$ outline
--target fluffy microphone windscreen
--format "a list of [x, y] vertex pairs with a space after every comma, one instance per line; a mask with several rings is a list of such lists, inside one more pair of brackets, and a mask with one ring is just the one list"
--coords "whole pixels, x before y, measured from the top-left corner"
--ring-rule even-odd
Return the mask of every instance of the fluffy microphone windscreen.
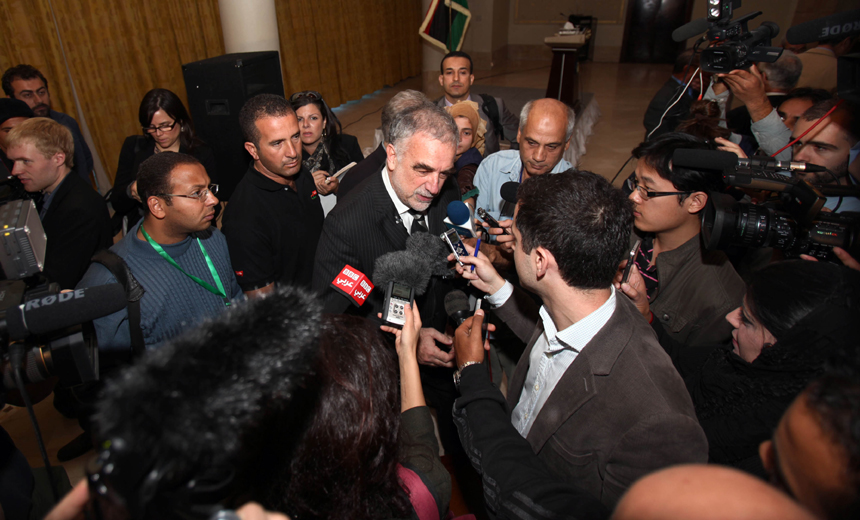
[[450, 252], [440, 237], [427, 232], [419, 232], [411, 235], [407, 240], [406, 245], [406, 249], [416, 255], [426, 257], [431, 276], [442, 276], [448, 273], [449, 271], [447, 258]]
[[424, 255], [420, 255], [407, 249], [388, 253], [381, 256], [376, 260], [372, 279], [374, 286], [384, 291], [388, 284], [392, 281], [412, 287], [417, 297], [425, 292], [431, 276], [431, 269], [429, 259]]
[[150, 350], [136, 363], [108, 382], [98, 406], [95, 419], [99, 441], [122, 439], [142, 460], [152, 464], [153, 471], [168, 472], [168, 480], [179, 481], [195, 476], [198, 471], [228, 463], [240, 451], [243, 435], [256, 425], [267, 412], [287, 406], [303, 377], [309, 372], [316, 353], [316, 343], [320, 330], [321, 304], [312, 292], [285, 286], [267, 297], [235, 305], [215, 319], [207, 321], [156, 350]]

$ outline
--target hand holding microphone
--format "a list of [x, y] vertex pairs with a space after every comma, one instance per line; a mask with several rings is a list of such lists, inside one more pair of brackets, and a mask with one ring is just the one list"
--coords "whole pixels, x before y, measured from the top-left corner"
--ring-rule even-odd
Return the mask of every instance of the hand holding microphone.
[[[465, 266], [455, 266], [459, 275], [470, 281], [472, 286], [488, 294], [492, 294], [499, 290], [505, 284], [505, 280], [496, 270], [489, 259], [484, 253], [479, 251], [477, 256], [474, 256], [475, 248], [465, 245], [470, 255], [459, 258]], [[453, 254], [448, 258], [453, 261]], [[474, 271], [470, 268], [474, 265]]]

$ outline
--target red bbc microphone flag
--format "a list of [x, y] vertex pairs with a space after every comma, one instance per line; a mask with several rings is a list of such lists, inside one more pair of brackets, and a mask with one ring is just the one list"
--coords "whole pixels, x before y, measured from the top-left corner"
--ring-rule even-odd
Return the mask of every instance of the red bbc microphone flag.
[[345, 266], [332, 282], [332, 287], [351, 299], [352, 303], [359, 307], [364, 303], [374, 287], [366, 275], [349, 265]]
[[461, 50], [465, 34], [471, 19], [471, 13], [469, 9], [467, 0], [432, 0], [418, 34], [430, 43], [447, 52]]

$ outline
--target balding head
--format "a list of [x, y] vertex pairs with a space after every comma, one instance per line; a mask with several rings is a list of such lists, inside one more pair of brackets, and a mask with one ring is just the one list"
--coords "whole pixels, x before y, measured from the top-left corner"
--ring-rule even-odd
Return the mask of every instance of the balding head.
[[758, 478], [731, 468], [711, 465], [681, 465], [655, 472], [637, 481], [622, 498], [613, 515], [612, 520], [720, 520], [728, 518], [736, 520], [814, 520], [814, 516], [786, 495]]
[[562, 158], [569, 146], [575, 123], [575, 113], [569, 106], [555, 99], [544, 98], [527, 102], [520, 113], [520, 126], [517, 138], [520, 148], [520, 156], [525, 170], [524, 179], [552, 171]]

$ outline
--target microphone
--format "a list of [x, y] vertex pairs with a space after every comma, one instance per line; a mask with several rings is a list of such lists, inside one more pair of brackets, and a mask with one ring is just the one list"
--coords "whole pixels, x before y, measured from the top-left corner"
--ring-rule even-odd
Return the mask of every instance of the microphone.
[[122, 285], [115, 283], [102, 286], [98, 286], [47, 296], [26, 302], [6, 310], [6, 326], [11, 340], [22, 340], [31, 335], [41, 335], [96, 319], [119, 311], [127, 306], [127, 296]]
[[860, 33], [860, 8], [855, 10], [839, 13], [809, 21], [790, 28], [785, 35], [790, 44], [804, 44], [837, 37], [849, 37]]
[[455, 290], [448, 293], [444, 299], [444, 305], [445, 311], [449, 318], [454, 322], [456, 327], [459, 327], [467, 318], [471, 316], [469, 303], [467, 295], [462, 290]]
[[475, 228], [474, 221], [475, 217], [474, 212], [474, 208], [470, 205], [458, 200], [449, 203], [447, 207], [447, 216], [444, 221], [447, 226], [456, 230], [460, 234], [470, 238], [478, 236]]
[[673, 41], [678, 42], [684, 42], [689, 39], [697, 36], [705, 32], [709, 29], [709, 24], [707, 18], [699, 18], [679, 27], [673, 31], [672, 36]]
[[424, 293], [429, 283], [432, 268], [426, 256], [407, 249], [388, 253], [378, 257], [375, 263], [372, 279], [374, 286], [381, 287], [387, 287], [392, 282], [410, 287], [414, 290], [415, 294], [419, 296]]
[[96, 478], [89, 477], [94, 505], [110, 512], [126, 510], [129, 518], [207, 517], [236, 489], [236, 476], [250, 476], [248, 466], [259, 462], [251, 456], [260, 447], [253, 444], [273, 426], [272, 415], [287, 417], [276, 435], [284, 437], [291, 435], [289, 407], [317, 356], [317, 340], [321, 326], [321, 304], [312, 292], [285, 286], [269, 296], [237, 305], [155, 350], [147, 351], [141, 359], [107, 382], [95, 415], [99, 443]]
[[448, 264], [447, 258], [450, 252], [446, 247], [443, 241], [438, 236], [425, 232], [419, 232], [411, 235], [406, 242], [406, 250], [411, 252], [418, 257], [424, 257], [427, 261], [428, 268], [431, 276], [445, 276], [451, 273]]
[[510, 202], [515, 204], [518, 199], [518, 190], [521, 183], [514, 181], [510, 181], [503, 184], [500, 190], [500, 194], [503, 200]]
[[673, 152], [673, 164], [677, 166], [694, 169], [723, 170], [739, 168], [746, 168], [755, 170], [776, 171], [783, 171], [788, 170], [793, 171], [820, 172], [827, 171], [823, 166], [801, 162], [787, 161], [781, 161], [768, 157], [739, 158], [735, 153], [723, 151], [712, 150], [678, 149]]

